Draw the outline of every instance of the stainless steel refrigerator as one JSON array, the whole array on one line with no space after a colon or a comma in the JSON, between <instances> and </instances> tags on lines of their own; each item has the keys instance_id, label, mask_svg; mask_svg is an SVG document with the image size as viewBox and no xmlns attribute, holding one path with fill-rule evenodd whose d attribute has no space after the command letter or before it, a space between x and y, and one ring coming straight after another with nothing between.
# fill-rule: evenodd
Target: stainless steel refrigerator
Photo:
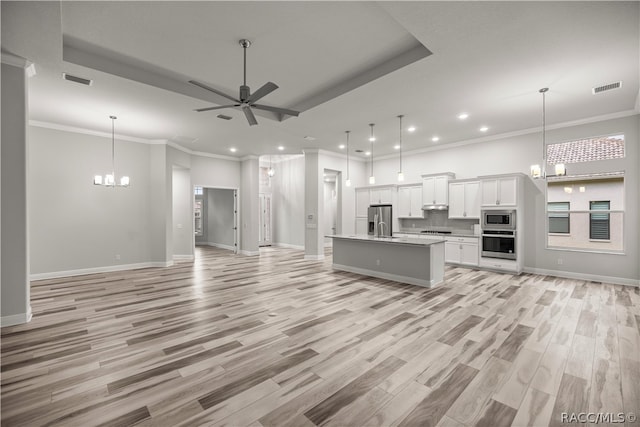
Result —
<instances>
[{"instance_id":1,"label":"stainless steel refrigerator","mask_svg":"<svg viewBox=\"0 0 640 427\"><path fill-rule=\"evenodd\" d=\"M392 205L371 205L368 209L368 234L371 235L385 237L392 237Z\"/></svg>"}]
</instances>

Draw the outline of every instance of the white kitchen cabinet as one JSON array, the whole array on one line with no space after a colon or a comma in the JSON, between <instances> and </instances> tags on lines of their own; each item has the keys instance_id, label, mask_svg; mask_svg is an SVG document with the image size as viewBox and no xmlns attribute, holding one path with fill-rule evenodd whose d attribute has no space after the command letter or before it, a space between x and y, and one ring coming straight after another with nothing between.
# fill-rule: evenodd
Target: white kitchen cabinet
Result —
<instances>
[{"instance_id":1,"label":"white kitchen cabinet","mask_svg":"<svg viewBox=\"0 0 640 427\"><path fill-rule=\"evenodd\" d=\"M481 182L481 206L516 206L517 202L517 195L518 177L512 177L497 178L483 179Z\"/></svg>"},{"instance_id":2,"label":"white kitchen cabinet","mask_svg":"<svg viewBox=\"0 0 640 427\"><path fill-rule=\"evenodd\" d=\"M480 219L480 210L479 189L480 185L479 181L466 181L464 182L455 182L449 183L449 218L474 219Z\"/></svg>"},{"instance_id":3,"label":"white kitchen cabinet","mask_svg":"<svg viewBox=\"0 0 640 427\"><path fill-rule=\"evenodd\" d=\"M423 182L422 189L422 200L423 205L448 206L448 184L449 180L454 178L453 173L445 173L447 174L435 175L422 175Z\"/></svg>"},{"instance_id":4,"label":"white kitchen cabinet","mask_svg":"<svg viewBox=\"0 0 640 427\"><path fill-rule=\"evenodd\" d=\"M482 267L495 270L501 270L519 273L520 269L517 262L513 260L495 258L481 257L479 265Z\"/></svg>"},{"instance_id":5,"label":"white kitchen cabinet","mask_svg":"<svg viewBox=\"0 0 640 427\"><path fill-rule=\"evenodd\" d=\"M370 204L370 193L368 188L359 188L355 190L356 196L356 217L367 217L367 211Z\"/></svg>"},{"instance_id":6,"label":"white kitchen cabinet","mask_svg":"<svg viewBox=\"0 0 640 427\"><path fill-rule=\"evenodd\" d=\"M478 238L474 237L445 237L445 262L450 263L472 266L478 266L479 262L479 247Z\"/></svg>"},{"instance_id":7,"label":"white kitchen cabinet","mask_svg":"<svg viewBox=\"0 0 640 427\"><path fill-rule=\"evenodd\" d=\"M392 204L393 200L393 187L381 187L379 188L374 188L370 189L370 204Z\"/></svg>"},{"instance_id":8,"label":"white kitchen cabinet","mask_svg":"<svg viewBox=\"0 0 640 427\"><path fill-rule=\"evenodd\" d=\"M398 218L422 218L424 217L422 209L422 186L418 185L412 185L410 186L404 186L398 187Z\"/></svg>"},{"instance_id":9,"label":"white kitchen cabinet","mask_svg":"<svg viewBox=\"0 0 640 427\"><path fill-rule=\"evenodd\" d=\"M356 228L355 226L356 235L366 235L368 232L368 219L366 218L356 218Z\"/></svg>"}]
</instances>

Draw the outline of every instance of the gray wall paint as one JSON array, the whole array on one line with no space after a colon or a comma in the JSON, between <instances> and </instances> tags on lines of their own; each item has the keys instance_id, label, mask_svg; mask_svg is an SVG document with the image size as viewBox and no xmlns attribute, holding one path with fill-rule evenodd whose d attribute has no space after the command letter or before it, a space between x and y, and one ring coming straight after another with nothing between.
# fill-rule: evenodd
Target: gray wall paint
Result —
<instances>
[{"instance_id":1,"label":"gray wall paint","mask_svg":"<svg viewBox=\"0 0 640 427\"><path fill-rule=\"evenodd\" d=\"M240 216L241 231L240 229L240 250L247 254L258 254L259 248L259 180L258 175L259 171L258 158L251 157L242 161L241 168L241 185L242 191L239 195L241 209Z\"/></svg>"},{"instance_id":2,"label":"gray wall paint","mask_svg":"<svg viewBox=\"0 0 640 427\"><path fill-rule=\"evenodd\" d=\"M27 114L26 79L24 68L2 63L1 70L1 111L2 116L0 157L1 161L1 218L0 222L1 248L1 284L0 288L1 312L4 325L28 322L30 313L29 286L29 253L28 202L27 198L28 190L28 149L26 127Z\"/></svg>"},{"instance_id":3,"label":"gray wall paint","mask_svg":"<svg viewBox=\"0 0 640 427\"><path fill-rule=\"evenodd\" d=\"M230 247L233 247L234 241L233 223L234 215L233 211L234 205L234 190L224 189L206 189L207 211L207 242L213 244L217 244Z\"/></svg>"},{"instance_id":4,"label":"gray wall paint","mask_svg":"<svg viewBox=\"0 0 640 427\"><path fill-rule=\"evenodd\" d=\"M173 214L173 256L192 256L194 243L193 220L193 211L192 207L193 199L193 192L191 189L190 174L190 170L175 166L173 170L172 196L173 200L172 208Z\"/></svg>"},{"instance_id":5,"label":"gray wall paint","mask_svg":"<svg viewBox=\"0 0 640 427\"><path fill-rule=\"evenodd\" d=\"M31 206L29 220L32 231L30 235L32 264L31 274L44 273L148 262L151 258L150 207L149 199L150 165L150 146L115 140L116 177L126 173L130 176L131 184L129 188L110 188L92 185L93 174L103 174L111 170L111 142L109 138L65 132L37 127L30 127L30 178L32 183L29 193Z\"/></svg>"},{"instance_id":6,"label":"gray wall paint","mask_svg":"<svg viewBox=\"0 0 640 427\"><path fill-rule=\"evenodd\" d=\"M165 145L153 145L129 142L116 139L116 175L126 172L133 182L129 188L103 188L92 185L92 175L110 170L110 138L33 126L29 126L30 150L29 161L32 166L28 178L33 182L27 196L34 205L29 216L32 264L30 274L50 274L91 269L101 269L141 263L170 264L174 255L192 255L193 229L191 198L191 182L240 188L240 162L190 155ZM181 168L186 175L173 182L173 166ZM174 212L174 197L183 208ZM181 231L174 230L174 225L183 223Z\"/></svg>"},{"instance_id":7,"label":"gray wall paint","mask_svg":"<svg viewBox=\"0 0 640 427\"><path fill-rule=\"evenodd\" d=\"M302 201L304 200L305 164L303 156L280 162L275 165L276 173L271 179L273 231L272 240L274 244L283 244L304 247L304 205Z\"/></svg>"},{"instance_id":8,"label":"gray wall paint","mask_svg":"<svg viewBox=\"0 0 640 427\"><path fill-rule=\"evenodd\" d=\"M596 136L624 133L626 140L626 157L622 159L567 165L569 174L625 170L626 202L625 227L626 243L626 255L587 253L546 249L545 222L545 200L542 181L525 178L525 206L526 220L524 268L611 277L638 281L640 274L638 263L640 257L638 243L640 239L639 218L640 168L639 142L640 115L606 120L546 131L547 143L560 142ZM520 172L528 176L530 164L541 162L541 132L534 133L421 153L408 153L402 158L406 182L420 182L422 174L449 171L456 173L456 178L470 178L483 175ZM396 183L397 157L375 161L376 184ZM558 265L558 258L562 258L563 265Z\"/></svg>"}]
</instances>

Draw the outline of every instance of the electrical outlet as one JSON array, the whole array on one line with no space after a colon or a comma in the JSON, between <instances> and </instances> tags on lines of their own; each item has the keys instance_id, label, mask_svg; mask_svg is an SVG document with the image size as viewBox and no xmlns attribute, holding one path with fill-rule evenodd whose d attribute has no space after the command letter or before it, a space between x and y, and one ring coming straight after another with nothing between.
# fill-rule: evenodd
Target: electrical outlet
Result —
<instances>
[{"instance_id":1,"label":"electrical outlet","mask_svg":"<svg viewBox=\"0 0 640 427\"><path fill-rule=\"evenodd\" d=\"M412 223L412 228L415 228L415 223Z\"/></svg>"},{"instance_id":2,"label":"electrical outlet","mask_svg":"<svg viewBox=\"0 0 640 427\"><path fill-rule=\"evenodd\" d=\"M120 254L116 254L115 257L116 260L120 260L121 259L121 255Z\"/></svg>"},{"instance_id":3,"label":"electrical outlet","mask_svg":"<svg viewBox=\"0 0 640 427\"><path fill-rule=\"evenodd\" d=\"M563 260L562 258L558 258L557 260L557 264L559 265L563 265Z\"/></svg>"},{"instance_id":4,"label":"electrical outlet","mask_svg":"<svg viewBox=\"0 0 640 427\"><path fill-rule=\"evenodd\" d=\"M376 265L379 266L380 266L380 259L377 259L376 261Z\"/></svg>"}]
</instances>

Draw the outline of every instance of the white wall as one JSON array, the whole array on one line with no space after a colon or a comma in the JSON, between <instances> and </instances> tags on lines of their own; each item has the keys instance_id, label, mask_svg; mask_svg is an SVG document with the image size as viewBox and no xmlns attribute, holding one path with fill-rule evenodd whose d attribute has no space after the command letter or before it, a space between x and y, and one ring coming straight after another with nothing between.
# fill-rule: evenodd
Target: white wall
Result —
<instances>
[{"instance_id":1,"label":"white wall","mask_svg":"<svg viewBox=\"0 0 640 427\"><path fill-rule=\"evenodd\" d=\"M304 186L305 178L304 171L305 166L304 157L300 156L292 159L279 162L273 166L276 172L271 179L271 185L269 189L272 195L272 220L273 224L272 235L272 241L274 245L281 244L299 247L304 247Z\"/></svg>"},{"instance_id":2,"label":"white wall","mask_svg":"<svg viewBox=\"0 0 640 427\"><path fill-rule=\"evenodd\" d=\"M31 182L29 194L30 212L29 219L30 229L31 274L48 273L147 262L152 259L151 246L149 194L150 174L150 145L115 140L116 177L127 173L131 180L129 188L110 188L93 185L93 176L111 171L111 140L108 138L30 126L29 178Z\"/></svg>"},{"instance_id":3,"label":"white wall","mask_svg":"<svg viewBox=\"0 0 640 427\"><path fill-rule=\"evenodd\" d=\"M193 192L190 180L190 171L175 165L172 171L172 192L173 248L173 258L186 259L193 257L194 234L193 225Z\"/></svg>"},{"instance_id":4,"label":"white wall","mask_svg":"<svg viewBox=\"0 0 640 427\"><path fill-rule=\"evenodd\" d=\"M640 256L638 244L640 237L639 231L640 156L639 139L640 115L626 117L555 129L547 131L546 138L548 143L561 142L590 137L625 133L626 157L622 159L567 165L568 174L625 170L626 203L625 224L626 246L624 255L588 253L551 249L546 249L544 180L525 179L525 200L526 222L524 267L530 271L575 276L586 275L603 278L617 278L619 282L637 283L640 278L639 264ZM485 175L520 172L528 175L530 164L541 162L541 132L425 152L407 152L403 157L403 166L406 182L420 182L422 174L452 171L458 178L470 178ZM395 183L398 166L398 157L376 160L374 166L377 184ZM424 146L434 146L430 141ZM562 264L557 264L560 257Z\"/></svg>"},{"instance_id":5,"label":"white wall","mask_svg":"<svg viewBox=\"0 0 640 427\"><path fill-rule=\"evenodd\" d=\"M207 212L206 222L207 238L205 242L227 248L232 249L234 244L234 232L233 228L234 220L234 190L224 189L205 189L205 198L207 206L206 212Z\"/></svg>"}]
</instances>

